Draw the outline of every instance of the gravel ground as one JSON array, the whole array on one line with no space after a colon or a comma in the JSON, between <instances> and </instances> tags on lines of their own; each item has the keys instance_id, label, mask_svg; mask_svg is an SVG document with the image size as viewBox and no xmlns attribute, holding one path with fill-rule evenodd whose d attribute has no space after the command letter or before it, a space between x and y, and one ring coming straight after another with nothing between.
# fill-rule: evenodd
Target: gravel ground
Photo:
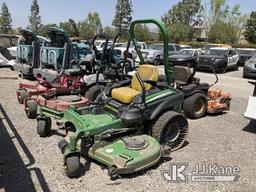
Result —
<instances>
[{"instance_id":1,"label":"gravel ground","mask_svg":"<svg viewBox=\"0 0 256 192\"><path fill-rule=\"evenodd\" d=\"M0 179L0 191L54 191L58 192L67 191L147 191L203 191L256 191L255 170L256 159L255 142L255 135L256 131L248 126L249 121L243 118L242 114L244 113L247 101L248 93L252 91L252 86L248 88L247 92L242 89L247 84L243 81L241 86L239 85L233 89L228 86L232 92L233 99L231 105L231 111L225 114L218 116L208 116L198 120L189 120L190 131L188 136L186 145L181 149L171 154L169 158L165 158L160 165L143 172L124 177L115 181L111 181L107 174L107 170L94 162L87 162L82 158L82 177L75 179L70 179L66 177L62 163L63 157L58 148L57 143L62 137L64 132L54 127L51 135L47 138L40 138L36 132L36 121L26 118L23 106L18 104L15 94L15 91L21 79L16 80L0 80ZM197 163L215 164L226 166L239 166L240 170L240 177L237 182L192 182L190 178L191 172L194 167ZM171 163L184 163L189 164L186 172L188 175L188 182L182 183L166 182L162 177L161 171L168 171ZM0 76L8 74L14 76L17 74L6 69L0 69ZM234 77L240 82L239 77ZM235 93L240 91L240 95Z\"/></svg>"}]
</instances>

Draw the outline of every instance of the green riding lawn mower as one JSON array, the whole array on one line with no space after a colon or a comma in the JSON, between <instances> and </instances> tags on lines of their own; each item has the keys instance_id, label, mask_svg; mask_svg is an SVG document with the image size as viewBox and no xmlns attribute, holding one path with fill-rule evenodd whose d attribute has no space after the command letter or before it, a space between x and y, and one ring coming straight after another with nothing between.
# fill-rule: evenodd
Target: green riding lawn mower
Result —
<instances>
[{"instance_id":1,"label":"green riding lawn mower","mask_svg":"<svg viewBox=\"0 0 256 192\"><path fill-rule=\"evenodd\" d=\"M185 117L180 113L184 95L182 92L174 88L171 80L172 70L168 64L168 34L164 25L161 21L153 19L147 20L138 20L131 23L129 31L131 39L136 48L137 43L134 32L135 26L139 24L154 24L158 26L164 38L164 61L166 80L165 82L159 81L159 72L157 67L142 62L134 76L129 79L121 80L106 86L94 103L84 107L66 109L63 116L60 120L65 129L67 134L65 139L61 140L58 145L64 155L64 162L66 169L66 173L68 177L76 177L80 175L80 155L91 158L107 166L109 177L114 178L122 174L130 174L147 168L157 164L162 156L172 151L179 149L185 142L188 131L188 123ZM41 115L47 115L47 113L41 113Z\"/></svg>"}]
</instances>

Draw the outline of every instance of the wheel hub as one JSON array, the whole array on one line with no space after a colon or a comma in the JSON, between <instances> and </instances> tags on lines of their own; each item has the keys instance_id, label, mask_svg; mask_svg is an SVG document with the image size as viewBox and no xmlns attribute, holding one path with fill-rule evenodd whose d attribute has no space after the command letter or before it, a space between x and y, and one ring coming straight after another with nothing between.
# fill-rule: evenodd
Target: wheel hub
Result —
<instances>
[{"instance_id":1,"label":"wheel hub","mask_svg":"<svg viewBox=\"0 0 256 192\"><path fill-rule=\"evenodd\" d=\"M205 106L204 105L205 103L203 99L202 98L198 99L195 103L195 113L197 114L201 114L203 111Z\"/></svg>"},{"instance_id":2,"label":"wheel hub","mask_svg":"<svg viewBox=\"0 0 256 192\"><path fill-rule=\"evenodd\" d=\"M177 137L178 139L180 133L180 129L179 125L176 124L172 124L170 128L167 130L165 135L166 139L168 142L172 142L176 140L177 140Z\"/></svg>"}]
</instances>

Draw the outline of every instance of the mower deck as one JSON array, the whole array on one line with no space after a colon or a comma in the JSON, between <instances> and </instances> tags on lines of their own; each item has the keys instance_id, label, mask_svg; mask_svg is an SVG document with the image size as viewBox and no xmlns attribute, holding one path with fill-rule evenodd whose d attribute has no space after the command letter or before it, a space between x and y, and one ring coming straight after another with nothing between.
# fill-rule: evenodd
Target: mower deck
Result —
<instances>
[{"instance_id":1,"label":"mower deck","mask_svg":"<svg viewBox=\"0 0 256 192\"><path fill-rule=\"evenodd\" d=\"M21 83L19 84L19 88L16 92L17 97L20 103L23 103L25 99L28 99L34 96L36 96L44 94L52 95L65 94L69 94L73 91L79 88L82 82L80 81L81 77L79 76L67 76L65 75L58 78L55 84L47 81L40 78L37 78L37 84L33 84ZM21 94L24 94L21 99Z\"/></svg>"},{"instance_id":2,"label":"mower deck","mask_svg":"<svg viewBox=\"0 0 256 192\"><path fill-rule=\"evenodd\" d=\"M36 99L37 104L41 107L47 108L53 110L55 110L59 112L64 112L65 109L72 108L80 108L86 106L89 101L87 98L82 97L74 95L68 95L66 96L60 96L55 98L49 99L47 99L42 96L38 96Z\"/></svg>"},{"instance_id":3,"label":"mower deck","mask_svg":"<svg viewBox=\"0 0 256 192\"><path fill-rule=\"evenodd\" d=\"M209 90L208 93L208 103L207 112L211 114L216 114L221 113L230 109L230 103L231 97L230 93L226 93L221 90L217 89L215 90Z\"/></svg>"},{"instance_id":4,"label":"mower deck","mask_svg":"<svg viewBox=\"0 0 256 192\"><path fill-rule=\"evenodd\" d=\"M104 141L100 141L96 143L90 148L89 153L89 157L103 163L109 167L109 175L110 177L121 174L128 174L133 173L152 166L156 164L160 160L161 156L161 149L159 143L153 138L147 135L142 135L138 136L129 136L123 137L115 141L110 142Z\"/></svg>"}]
</instances>

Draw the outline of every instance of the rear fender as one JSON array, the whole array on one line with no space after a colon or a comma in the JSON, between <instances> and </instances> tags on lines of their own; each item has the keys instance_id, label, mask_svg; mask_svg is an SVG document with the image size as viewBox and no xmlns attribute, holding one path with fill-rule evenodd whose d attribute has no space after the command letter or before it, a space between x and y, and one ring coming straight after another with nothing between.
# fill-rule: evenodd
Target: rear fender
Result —
<instances>
[{"instance_id":1,"label":"rear fender","mask_svg":"<svg viewBox=\"0 0 256 192\"><path fill-rule=\"evenodd\" d=\"M153 111L149 117L149 120L151 120L155 118L164 111L168 109L177 110L177 112L180 112L181 106L181 104L183 100L183 94L177 94L175 99L170 100L166 99L165 99L161 102L160 103L155 105L156 107Z\"/></svg>"},{"instance_id":2,"label":"rear fender","mask_svg":"<svg viewBox=\"0 0 256 192\"><path fill-rule=\"evenodd\" d=\"M205 95L205 100L206 99L208 98L206 95L207 93L202 90L196 90L192 91L189 95L186 95L186 98L198 93L200 93L204 95Z\"/></svg>"}]
</instances>

